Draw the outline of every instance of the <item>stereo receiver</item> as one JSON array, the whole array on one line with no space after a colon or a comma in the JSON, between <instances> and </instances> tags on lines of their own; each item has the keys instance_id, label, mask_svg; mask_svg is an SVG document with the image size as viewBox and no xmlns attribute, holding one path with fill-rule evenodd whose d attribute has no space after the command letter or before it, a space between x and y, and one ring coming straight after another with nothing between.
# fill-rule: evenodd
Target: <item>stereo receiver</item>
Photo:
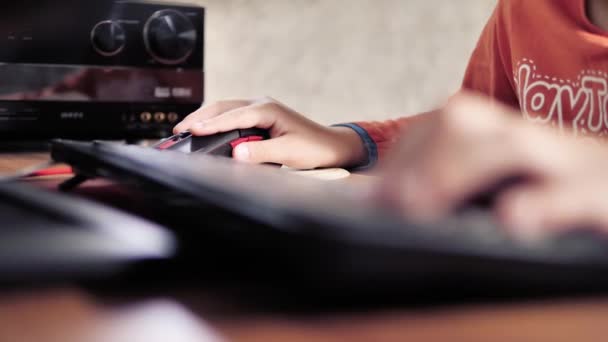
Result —
<instances>
[{"instance_id":1,"label":"stereo receiver","mask_svg":"<svg viewBox=\"0 0 608 342\"><path fill-rule=\"evenodd\" d=\"M43 140L52 138L103 139L140 139L165 137L171 133L172 127L204 102L204 8L199 6L146 1L96 0L21 0L0 3L0 140Z\"/></svg>"}]
</instances>

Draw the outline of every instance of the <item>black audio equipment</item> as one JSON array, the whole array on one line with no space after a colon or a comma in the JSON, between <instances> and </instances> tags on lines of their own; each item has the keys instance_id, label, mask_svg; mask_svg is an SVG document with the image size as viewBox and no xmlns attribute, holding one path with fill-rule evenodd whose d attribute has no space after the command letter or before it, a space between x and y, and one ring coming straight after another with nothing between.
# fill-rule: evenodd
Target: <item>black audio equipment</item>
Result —
<instances>
[{"instance_id":1,"label":"black audio equipment","mask_svg":"<svg viewBox=\"0 0 608 342\"><path fill-rule=\"evenodd\" d=\"M147 1L101 0L90 1L76 0L20 0L0 3L0 140L43 140L56 137L70 137L80 139L131 139L160 138L170 135L173 126L184 117L201 106L204 100L204 8L199 6Z\"/></svg>"}]
</instances>

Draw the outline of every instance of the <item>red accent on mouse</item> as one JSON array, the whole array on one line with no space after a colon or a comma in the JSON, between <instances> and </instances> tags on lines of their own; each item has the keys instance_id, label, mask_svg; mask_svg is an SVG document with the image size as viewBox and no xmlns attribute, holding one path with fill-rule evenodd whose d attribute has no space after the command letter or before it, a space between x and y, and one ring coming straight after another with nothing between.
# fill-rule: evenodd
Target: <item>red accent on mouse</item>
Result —
<instances>
[{"instance_id":1,"label":"red accent on mouse","mask_svg":"<svg viewBox=\"0 0 608 342\"><path fill-rule=\"evenodd\" d=\"M240 138L236 140L231 142L230 144L234 150L238 145L247 142L262 141L266 139L262 136L252 136L248 137Z\"/></svg>"}]
</instances>

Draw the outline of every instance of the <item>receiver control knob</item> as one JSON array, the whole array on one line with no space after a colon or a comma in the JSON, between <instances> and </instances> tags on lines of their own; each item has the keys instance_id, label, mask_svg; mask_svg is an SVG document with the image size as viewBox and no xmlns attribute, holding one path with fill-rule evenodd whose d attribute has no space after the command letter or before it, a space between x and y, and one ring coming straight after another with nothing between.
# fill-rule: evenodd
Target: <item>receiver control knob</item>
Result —
<instances>
[{"instance_id":1,"label":"receiver control knob","mask_svg":"<svg viewBox=\"0 0 608 342\"><path fill-rule=\"evenodd\" d=\"M157 61L164 64L175 65L183 62L188 59L193 52L197 41L197 32L191 20L184 14L176 10L167 9L156 12L147 22L144 29L144 39L146 47L151 56Z\"/></svg>"},{"instance_id":2,"label":"receiver control knob","mask_svg":"<svg viewBox=\"0 0 608 342\"><path fill-rule=\"evenodd\" d=\"M91 33L91 39L94 49L100 54L104 56L113 56L121 52L125 46L126 40L126 35L124 29L117 23L113 21L104 21L97 24L93 29Z\"/></svg>"}]
</instances>

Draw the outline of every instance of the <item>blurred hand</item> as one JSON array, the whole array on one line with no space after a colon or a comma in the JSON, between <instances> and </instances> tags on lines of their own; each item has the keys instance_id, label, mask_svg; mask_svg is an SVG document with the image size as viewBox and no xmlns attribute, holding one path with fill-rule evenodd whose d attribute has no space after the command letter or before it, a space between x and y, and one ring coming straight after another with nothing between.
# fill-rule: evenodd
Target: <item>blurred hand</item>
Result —
<instances>
[{"instance_id":1,"label":"blurred hand","mask_svg":"<svg viewBox=\"0 0 608 342\"><path fill-rule=\"evenodd\" d=\"M272 139L259 142L252 142L240 144L234 151L234 158L241 161L256 163L274 163L300 169L310 169L322 167L347 167L357 165L365 162L366 154L362 141L354 131L348 128L332 128L323 126L312 121L273 99L266 98L261 100L253 101L244 100L222 101L205 106L189 116L174 128L175 133L189 131L196 135L209 135L238 129L257 128L268 129Z\"/></svg>"},{"instance_id":2,"label":"blurred hand","mask_svg":"<svg viewBox=\"0 0 608 342\"><path fill-rule=\"evenodd\" d=\"M577 140L571 137L560 137L555 132L532 125L521 119L521 114L474 96L464 94L453 99L443 111L423 122L404 137L399 148L389 157L383 171L383 184L378 191L379 198L405 212L408 217L424 220L434 220L449 214L472 198L513 177L524 177L525 181L502 188L495 196L493 209L502 223L516 235L525 238L533 238L549 233L580 227L598 228L608 232L608 200L604 197L608 190L608 149L596 142Z\"/></svg>"}]
</instances>

